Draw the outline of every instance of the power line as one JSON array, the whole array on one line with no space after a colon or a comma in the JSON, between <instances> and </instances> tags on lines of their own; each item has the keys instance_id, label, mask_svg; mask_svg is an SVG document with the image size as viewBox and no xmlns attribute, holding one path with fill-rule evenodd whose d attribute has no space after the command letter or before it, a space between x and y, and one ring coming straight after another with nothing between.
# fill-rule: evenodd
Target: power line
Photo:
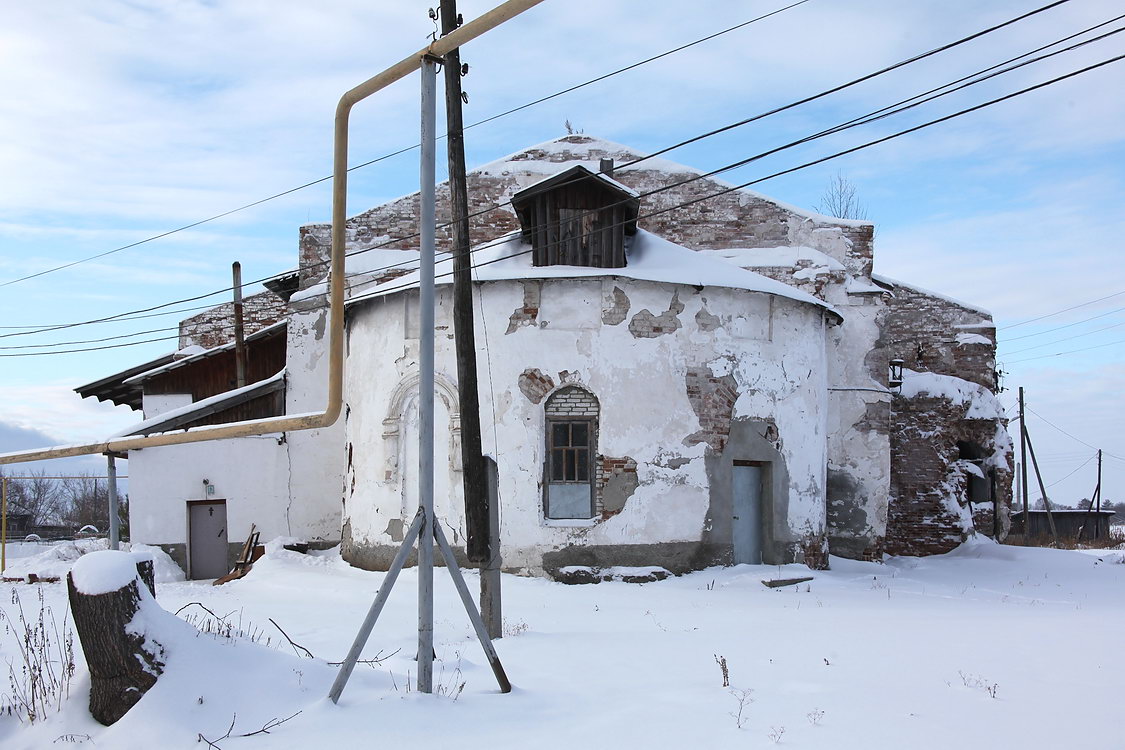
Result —
<instances>
[{"instance_id":1,"label":"power line","mask_svg":"<svg viewBox=\"0 0 1125 750\"><path fill-rule=\"evenodd\" d=\"M1028 347L1008 353L1009 356L1050 346L1054 346L1059 344L1066 343L1074 339L1117 328L1125 324L1125 321L1111 325L1096 329L1075 335L1065 340L1057 340Z\"/></svg>"},{"instance_id":2,"label":"power line","mask_svg":"<svg viewBox=\"0 0 1125 750\"><path fill-rule=\"evenodd\" d=\"M1042 331L1006 339L1006 343L1031 337L1043 335L1068 328L1124 311L1125 307L1117 308L1108 312L1086 318L1078 321Z\"/></svg>"},{"instance_id":3,"label":"power line","mask_svg":"<svg viewBox=\"0 0 1125 750\"><path fill-rule=\"evenodd\" d=\"M1098 456L1096 453L1086 459L1082 464L1058 480L1045 486L1048 488L1052 487L1064 481L1087 465Z\"/></svg>"},{"instance_id":4,"label":"power line","mask_svg":"<svg viewBox=\"0 0 1125 750\"><path fill-rule=\"evenodd\" d=\"M122 313L106 321L93 321L96 322L116 322L134 320L178 314L200 310L212 309L216 306L211 304L184 308L156 313L138 314ZM37 329L27 331L26 335L30 335L69 326L71 324L50 324L48 325L26 326L0 326L0 330L23 329Z\"/></svg>"},{"instance_id":5,"label":"power line","mask_svg":"<svg viewBox=\"0 0 1125 750\"><path fill-rule=\"evenodd\" d=\"M1005 365L1009 365L1041 359L1060 356L1094 350L1116 345L1125 344L1125 339L1115 341L1093 346L1038 356L1005 362Z\"/></svg>"},{"instance_id":6,"label":"power line","mask_svg":"<svg viewBox=\"0 0 1125 750\"><path fill-rule=\"evenodd\" d=\"M895 104L889 105L876 111L829 129L805 138L763 153L737 163L707 173L678 184L683 184L696 179L700 179L717 174L721 172L743 166L753 161L778 152L787 148L802 144L821 137L838 132L848 128L864 124L905 110L922 103L918 102L909 106L904 106L897 110L888 112L888 110L908 102L912 102L922 96L926 96L942 88L946 88L962 81L985 72L993 70L999 66L1042 50L1069 40L1105 25L1125 16L1123 15L1084 30L1047 45L1041 47L1007 61L990 67L968 77L959 79L938 89L933 89L920 95L915 96L901 102ZM630 162L622 167L631 166L664 153L685 144L713 134L757 120L761 119L776 112L796 106L801 103L814 100L834 91L843 89L865 80L868 80L876 76L901 67L912 62L928 57L939 52L966 42L1016 22L1036 13L1039 13L1068 1L1070 0L1058 0L1058 1L1042 7L1034 11L1022 15L998 25L989 28L964 38L935 49L928 52L917 55L876 72L850 82L813 96L785 106L781 108L769 111L741 121L704 135L669 147ZM19 335L26 335L82 325L94 324L119 319L125 319L125 315L130 315L137 312L146 312L179 303L201 299L223 293L231 290L231 286L223 289L207 294L179 300L163 305L136 311L132 311L89 321L85 321L77 323L45 327L29 331L23 331L19 333L0 334L0 338ZM416 237L417 233L406 235L406 236L389 240L366 249L351 252L345 255L349 257L383 247ZM760 17L731 28L697 41L678 49L685 48L714 37L718 35L741 27L753 22L785 10L798 4L786 7L765 16ZM470 219L501 207L500 204L496 204L470 214ZM292 273L287 271L280 274L273 274L254 281L248 282L250 285ZM411 261L404 261L376 270L389 270L392 268L405 265ZM959 89L952 89L936 96L935 95L924 101L929 101ZM324 261L318 264L314 264L302 270L327 265L328 261ZM643 195L649 195L662 190L669 189L677 185L672 185ZM958 88L961 88L985 80L985 78L981 78ZM350 169L355 169L378 161L378 159L352 168ZM1057 54L1082 45L1075 45L1075 46L1052 54ZM1048 55L1022 64L1028 64L1051 55ZM609 76L603 76L598 79L594 79L588 83L598 80L601 80ZM996 75L1009 71L1005 70L992 75ZM387 156L392 156L403 151L399 151ZM1007 70L1014 69L1021 66L1015 66ZM670 54L676 49L663 54ZM647 61L640 62L636 65L642 64ZM1096 39L1081 43L1084 44ZM1099 40L1108 34L1098 38ZM374 272L369 270L367 273ZM379 157L381 159L388 157ZM556 95L566 92L564 91Z\"/></svg>"},{"instance_id":7,"label":"power line","mask_svg":"<svg viewBox=\"0 0 1125 750\"><path fill-rule=\"evenodd\" d=\"M821 158L759 178L725 188L716 192L638 216L637 220L648 218L714 198L787 174L838 158L953 119L1066 80L1125 58L1123 54L1083 68L959 111ZM648 194L670 189L744 164L747 160L741 160L730 165L696 177L651 191ZM476 268L530 253L531 249L472 265ZM472 252L498 245L511 240L509 235L476 248ZM407 289L414 285L414 281L381 290L381 294ZM438 275L438 279L452 273Z\"/></svg>"},{"instance_id":8,"label":"power line","mask_svg":"<svg viewBox=\"0 0 1125 750\"><path fill-rule=\"evenodd\" d=\"M650 212L637 218L648 218L714 198L771 179L835 159L956 118L1063 81L1123 59L1125 55L1120 55L1100 62L959 111L821 158L750 181L723 189L715 193L686 201L679 204ZM0 357L29 356L70 353L109 348L115 348L151 342L147 341L81 350L1 355ZM659 192L745 164L748 160L741 160L725 167L651 192ZM523 252L472 265L474 268L532 252L528 250ZM383 294L411 287L412 283L384 289ZM509 237L475 248L479 250L508 241ZM168 339L153 339L153 341Z\"/></svg>"},{"instance_id":9,"label":"power line","mask_svg":"<svg viewBox=\"0 0 1125 750\"><path fill-rule=\"evenodd\" d=\"M0 350L39 348L45 348L63 346L68 346L92 343L101 343L107 341L133 337L155 333L161 333L180 329L177 325L176 327L163 328L106 337L98 339L40 344L13 346L0 346Z\"/></svg>"},{"instance_id":10,"label":"power line","mask_svg":"<svg viewBox=\"0 0 1125 750\"><path fill-rule=\"evenodd\" d=\"M142 341L111 345L68 350L64 350L47 352L34 352L14 354L0 354L0 358L43 356L61 354L68 354L102 350L122 348L150 343L177 339L177 336L170 336L150 339Z\"/></svg>"},{"instance_id":11,"label":"power line","mask_svg":"<svg viewBox=\"0 0 1125 750\"><path fill-rule=\"evenodd\" d=\"M683 141L651 154L647 158L661 155L675 149L784 111L816 100L856 85L897 69L963 44L1060 5L1069 0L1059 0L991 27L917 55L856 79L819 93L794 102L719 128ZM626 168L637 162L631 162L621 166Z\"/></svg>"},{"instance_id":12,"label":"power line","mask_svg":"<svg viewBox=\"0 0 1125 750\"><path fill-rule=\"evenodd\" d=\"M1102 450L1104 455L1119 459L1125 461L1125 459L1098 448L1097 446L1092 445L1068 432L1030 408L1025 406L1026 410L1030 412L1043 421L1061 433L1083 445L1094 450Z\"/></svg>"},{"instance_id":13,"label":"power line","mask_svg":"<svg viewBox=\"0 0 1125 750\"><path fill-rule=\"evenodd\" d=\"M1041 320L1059 315L1063 313L1109 299L1117 297L1125 294L1124 290L1109 295L1068 307L1058 311L1005 326L1000 327L996 330L1004 330L1024 325Z\"/></svg>"},{"instance_id":14,"label":"power line","mask_svg":"<svg viewBox=\"0 0 1125 750\"><path fill-rule=\"evenodd\" d=\"M4 282L0 282L0 287L11 285L75 266L167 237L231 215L302 190L331 180L333 175L328 175L235 208L158 234L150 237L83 258ZM532 101L465 126L465 130L496 120L641 66L750 25L806 3L811 0L799 0L788 5L664 52ZM358 170L419 148L417 143L347 168L348 173ZM1068 0L1060 0L1056 5Z\"/></svg>"}]
</instances>

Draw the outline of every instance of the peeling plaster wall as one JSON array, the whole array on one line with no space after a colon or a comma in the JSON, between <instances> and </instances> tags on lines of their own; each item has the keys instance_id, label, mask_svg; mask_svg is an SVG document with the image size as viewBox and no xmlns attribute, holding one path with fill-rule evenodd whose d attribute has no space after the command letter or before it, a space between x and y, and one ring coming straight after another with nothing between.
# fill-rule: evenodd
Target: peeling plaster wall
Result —
<instances>
[{"instance_id":1,"label":"peeling plaster wall","mask_svg":"<svg viewBox=\"0 0 1125 750\"><path fill-rule=\"evenodd\" d=\"M881 559L883 537L886 531L891 461L889 430L891 396L887 388L889 360L883 345L882 323L886 311L884 295L851 295L843 293L837 302L845 316L844 323L828 330L829 388L827 490L828 540L833 554L852 558Z\"/></svg>"},{"instance_id":2,"label":"peeling plaster wall","mask_svg":"<svg viewBox=\"0 0 1125 750\"><path fill-rule=\"evenodd\" d=\"M763 448L741 438L716 450L713 442L696 437L704 427L688 396L688 370L705 370L728 383L735 396L727 422L771 425L776 506L785 510L771 516L766 551L768 562L800 560L810 538L824 537L826 369L822 310L802 303L738 290L693 287L609 278L544 281L535 323L508 330L497 324L525 305L525 282L493 282L477 287L478 343L484 448L498 459L502 509L502 550L505 568L541 573L572 564L653 564L678 572L730 560L730 542L729 513L729 479L715 465L761 458ZM367 567L386 567L396 548L394 532L413 516L400 468L406 429L396 393L417 371L417 342L408 336L404 295L367 301L350 315L346 389L350 411L345 440L353 451L347 477L344 558ZM595 519L565 522L543 518L544 395L573 383L591 391L600 403L597 452L603 511ZM441 405L443 388L455 388L453 341L448 329L449 289L439 289L436 359ZM653 337L639 336L609 311L626 306L631 310L674 311L680 326ZM449 492L437 500L439 517L459 533L463 524L459 468L448 462L438 476ZM456 425L439 408L437 441L454 445ZM700 327L696 317L704 308L719 324ZM537 370L534 389L528 389L528 373Z\"/></svg>"},{"instance_id":3,"label":"peeling plaster wall","mask_svg":"<svg viewBox=\"0 0 1125 750\"><path fill-rule=\"evenodd\" d=\"M827 262L799 260L795 263L771 268L756 260L751 269L821 297L846 313L845 325L831 329L825 376L830 386L841 388L885 388L886 356L877 346L884 296L872 283L873 231L871 223L840 220L796 208L744 189L642 220L640 226L683 246L698 249L805 247L830 258ZM869 403L886 404L887 395L833 389L825 414L828 441L828 470L855 490L830 493L831 533L835 553L853 557L876 554L885 527L889 486L889 442L880 415L870 418ZM603 157L622 163L642 156L627 147L577 134L524 151L471 172L468 177L472 212L500 203L502 207L473 218L472 241L487 241L519 226L506 203L511 194L571 164L580 163L596 169ZM703 333L720 329L716 313L708 304L677 311L679 302L671 297L642 302L625 293L620 283L606 284L600 289L602 323L658 340L683 333L677 327ZM349 250L415 233L418 207L417 195L410 195L348 219ZM506 324L509 333L542 328L540 309L549 305L550 288L537 281L523 281L509 308L493 312L493 328ZM614 179L642 193L700 175L692 168L655 158L615 172ZM309 225L301 228L302 287L322 277L329 235L329 225ZM721 192L729 185L706 177L645 197L645 213ZM750 300L744 316L729 316L723 329L734 338L754 337L755 322L769 319L769 298ZM438 225L449 215L446 185L438 186ZM446 229L438 228L438 250L450 247ZM410 238L392 247L416 248ZM556 373L540 368L545 374L557 380ZM593 303L598 296L580 296ZM868 355L876 348L874 365ZM527 387L543 388L525 380ZM855 287L864 293L848 294Z\"/></svg>"},{"instance_id":4,"label":"peeling plaster wall","mask_svg":"<svg viewBox=\"0 0 1125 750\"><path fill-rule=\"evenodd\" d=\"M287 464L289 480L285 500L291 535L320 540L338 540L340 536L345 457L343 440L346 412L333 426L322 429L287 432ZM305 301L295 305L288 324L286 414L296 414L323 411L327 402L328 356L328 317L323 297Z\"/></svg>"}]
</instances>

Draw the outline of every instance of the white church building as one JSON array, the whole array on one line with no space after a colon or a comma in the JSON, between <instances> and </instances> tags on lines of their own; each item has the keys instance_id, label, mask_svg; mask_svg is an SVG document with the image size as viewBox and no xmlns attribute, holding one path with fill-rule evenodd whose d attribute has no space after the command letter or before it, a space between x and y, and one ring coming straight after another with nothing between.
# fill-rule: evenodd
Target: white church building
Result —
<instances>
[{"instance_id":1,"label":"white church building","mask_svg":"<svg viewBox=\"0 0 1125 750\"><path fill-rule=\"evenodd\" d=\"M700 175L698 171L584 135L569 136L519 152L470 173L476 334L483 447L498 464L502 566L512 571L563 577L566 570L655 565L673 573L726 564L802 562L824 568L830 554L877 559L884 551L927 553L957 545L968 533L1007 534L1011 448L994 397L995 330L986 311L873 275L872 224L813 214ZM411 195L349 219L344 414L330 429L130 452L130 527L133 540L163 546L197 578L223 567L254 524L264 537L288 536L323 545L342 543L343 557L361 568L386 569L416 509L418 343L417 238L418 195ZM144 419L128 435L321 409L326 385L328 225L301 227L299 267L250 300L249 386L235 388L227 305L182 322L180 352L77 388L78 392L143 409ZM437 415L436 512L455 548L465 539L449 259L439 257L436 323ZM913 436L923 421L931 427L932 452L919 452ZM904 373L904 386L890 381L892 359ZM222 521L222 540L211 539L217 513ZM449 215L447 193L439 202L439 218ZM943 377L965 387L937 388Z\"/></svg>"}]
</instances>

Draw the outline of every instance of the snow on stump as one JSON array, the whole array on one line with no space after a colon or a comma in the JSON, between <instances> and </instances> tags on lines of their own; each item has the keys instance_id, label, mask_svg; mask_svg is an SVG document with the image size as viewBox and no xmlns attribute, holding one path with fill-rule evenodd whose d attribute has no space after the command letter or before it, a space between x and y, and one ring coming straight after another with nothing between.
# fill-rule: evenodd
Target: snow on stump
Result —
<instances>
[{"instance_id":1,"label":"snow on stump","mask_svg":"<svg viewBox=\"0 0 1125 750\"><path fill-rule=\"evenodd\" d=\"M73 619L91 675L90 710L94 718L104 725L111 725L131 709L156 682L164 667L164 648L145 634L144 622L146 605L155 606L154 566L150 555L105 550L87 554L76 561L67 577L69 598Z\"/></svg>"}]
</instances>

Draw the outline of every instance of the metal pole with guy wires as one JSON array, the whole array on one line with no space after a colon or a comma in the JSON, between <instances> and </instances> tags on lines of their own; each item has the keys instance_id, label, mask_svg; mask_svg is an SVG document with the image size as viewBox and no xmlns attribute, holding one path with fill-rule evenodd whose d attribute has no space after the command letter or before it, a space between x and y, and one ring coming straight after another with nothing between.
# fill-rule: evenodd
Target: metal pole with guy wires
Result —
<instances>
[{"instance_id":1,"label":"metal pole with guy wires","mask_svg":"<svg viewBox=\"0 0 1125 750\"><path fill-rule=\"evenodd\" d=\"M416 539L419 545L418 660L418 683L420 691L432 692L433 630L433 546L437 541L451 577L502 693L509 693L512 688L448 544L433 515L433 427L434 307L433 270L435 242L435 186L434 182L436 65L441 64L441 56L538 4L541 0L511 0L434 42L415 57L408 58L343 95L337 110L337 135L335 157L336 194L342 194L346 180L347 138L348 116L353 105L413 71L422 70L422 115L421 212L419 441L419 509L329 691L329 699L337 704ZM342 245L345 230L342 204L334 204L333 239L335 248Z\"/></svg>"},{"instance_id":2,"label":"metal pole with guy wires","mask_svg":"<svg viewBox=\"0 0 1125 750\"><path fill-rule=\"evenodd\" d=\"M433 562L434 392L434 312L435 300L434 277L436 187L435 183L436 111L435 103L437 60L428 56L423 59L421 71L420 256L420 352L419 409L419 504L423 519L418 550L418 690L423 693L432 693L433 633Z\"/></svg>"}]
</instances>

